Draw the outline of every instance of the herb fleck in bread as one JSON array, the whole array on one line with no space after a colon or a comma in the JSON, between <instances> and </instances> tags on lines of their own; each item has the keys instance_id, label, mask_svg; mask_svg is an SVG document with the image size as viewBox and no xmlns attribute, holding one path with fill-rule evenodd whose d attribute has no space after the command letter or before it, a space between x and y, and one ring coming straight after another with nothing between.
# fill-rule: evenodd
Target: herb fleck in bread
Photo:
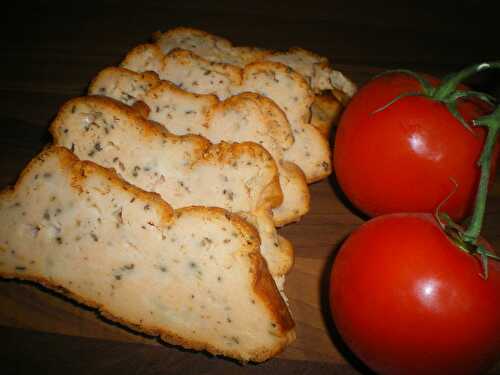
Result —
<instances>
[{"instance_id":1,"label":"herb fleck in bread","mask_svg":"<svg viewBox=\"0 0 500 375\"><path fill-rule=\"evenodd\" d=\"M140 90L131 90L129 94L146 103L149 109L146 114L149 119L162 124L171 132L177 134L193 133L202 135L214 143L223 141L238 142L253 141L263 146L272 156L278 165L280 182L283 193L283 204L273 210L276 225L282 225L298 220L308 211L310 198L309 192L303 172L295 164L285 161L284 154L293 145L294 139L291 127L282 111L269 99L253 93L244 93L233 96L221 102L213 95L194 94L181 89L166 81L162 81L145 93ZM133 86L129 83L140 80L140 74L123 68L110 67L104 70L95 78L89 89L89 94L102 94L119 100Z\"/></svg>"},{"instance_id":2,"label":"herb fleck in bread","mask_svg":"<svg viewBox=\"0 0 500 375\"><path fill-rule=\"evenodd\" d=\"M260 254L258 235L254 228L238 217L222 209L197 207L174 210L156 194L146 192L123 181L113 171L89 162L81 162L66 148L52 147L44 151L29 164L14 187L0 192L0 276L36 281L97 309L105 316L139 331L159 336L167 342L247 361L264 361L279 352L295 338L294 324Z\"/></svg>"},{"instance_id":3,"label":"herb fleck in bread","mask_svg":"<svg viewBox=\"0 0 500 375\"><path fill-rule=\"evenodd\" d=\"M312 105L312 115L311 124L317 127L322 134L328 135L330 128L339 116L342 107L340 103L346 104L356 91L356 85L348 79L339 71L333 69L327 58L318 55L302 48L294 47L285 52L265 50L251 47L236 47L228 40L200 30L184 27L178 27L163 33L155 33L156 43L165 54L176 49L188 50L212 62L220 62L241 67L253 62L263 60L275 61L284 64L302 75L310 85L316 95L315 99ZM322 106L323 119L316 117L319 110L315 107ZM329 102L328 106L324 105L327 98Z\"/></svg>"},{"instance_id":4,"label":"herb fleck in bread","mask_svg":"<svg viewBox=\"0 0 500 375\"><path fill-rule=\"evenodd\" d=\"M221 99L227 98L229 94L236 94L249 91L271 98L285 114L294 133L296 145L292 146L287 155L287 160L296 164L302 169L308 182L315 182L328 176L331 172L330 149L327 141L320 131L310 124L310 108L315 96L305 79L299 74L282 64L269 61L259 61L248 65L241 69L235 66L222 63L211 62L188 51L175 50L163 57L161 61L154 65L160 70L156 71L161 79L170 81L179 87L196 94L204 94L211 93L217 95ZM122 63L123 67L141 72L148 70L148 65L141 66L141 62L148 60L143 55L151 55L160 58L161 54L157 45L150 44L136 47L127 55ZM210 76L217 70L217 77L205 79ZM226 75L224 80L219 75Z\"/></svg>"},{"instance_id":5,"label":"herb fleck in bread","mask_svg":"<svg viewBox=\"0 0 500 375\"><path fill-rule=\"evenodd\" d=\"M263 58L272 51L251 47L236 47L228 40L208 33L200 30L186 27L177 27L162 34L158 32L153 35L156 42L165 54L175 49L180 49L189 50L213 62L221 62L242 67L250 63Z\"/></svg>"},{"instance_id":6,"label":"herb fleck in bread","mask_svg":"<svg viewBox=\"0 0 500 375\"><path fill-rule=\"evenodd\" d=\"M161 78L171 81L179 87L198 94L214 94L222 100L226 99L232 95L232 88L240 84L241 80L241 69L237 67L227 64L213 63L201 58L189 51L181 50L176 50L171 52L168 58L163 58L163 64L160 70L155 72L159 73Z\"/></svg>"},{"instance_id":7,"label":"herb fleck in bread","mask_svg":"<svg viewBox=\"0 0 500 375\"><path fill-rule=\"evenodd\" d=\"M355 84L344 76L341 72L333 69L327 59L303 48L294 47L285 52L279 52L275 51L266 55L261 59L272 61L279 62L291 68L303 76L309 83L315 93L320 93L327 90L334 90L334 93L342 95L342 101L353 96L357 89Z\"/></svg>"},{"instance_id":8,"label":"herb fleck in bread","mask_svg":"<svg viewBox=\"0 0 500 375\"><path fill-rule=\"evenodd\" d=\"M301 48L292 48L285 52L271 52L261 59L277 62L286 65L304 77L311 87L314 92L314 100L311 106L311 117L310 124L317 128L324 137L328 139L332 125L336 123L342 110L342 104L346 105L350 98L356 91L356 86L339 71L332 70L327 59Z\"/></svg>"},{"instance_id":9,"label":"herb fleck in bread","mask_svg":"<svg viewBox=\"0 0 500 375\"><path fill-rule=\"evenodd\" d=\"M97 78L93 80L90 85L92 88L93 94L106 96L107 92L110 91L114 93L115 98L121 102L130 106L143 99L147 92L160 83L160 80L156 73L150 72L131 74L126 71L118 69L112 69L108 68L101 71Z\"/></svg>"},{"instance_id":10,"label":"herb fleck in bread","mask_svg":"<svg viewBox=\"0 0 500 375\"><path fill-rule=\"evenodd\" d=\"M159 193L174 209L194 205L222 207L236 213L243 212L248 220L254 223L258 229L262 244L261 249L273 276L286 275L293 263L293 250L289 242L277 235L269 209L279 206L283 198L278 179L278 171L273 159L265 149L254 143L228 144L212 144L202 137L193 135L180 136L168 133L160 126L144 119L128 107L109 98L98 96L91 96L72 99L63 106L50 128L55 144L71 149L79 158L89 160L108 168L114 168L121 177L142 189ZM135 86L142 87L139 80Z\"/></svg>"},{"instance_id":11,"label":"herb fleck in bread","mask_svg":"<svg viewBox=\"0 0 500 375\"><path fill-rule=\"evenodd\" d=\"M304 78L289 68L281 64L267 61L259 61L246 66L243 72L242 83L237 89L243 92L247 91L256 92L273 100L285 113L293 131L294 143L285 152L285 159L295 163L303 170L307 180L310 183L323 179L331 173L330 148L327 139L313 126L309 124L311 114L310 109L314 99L313 94Z\"/></svg>"},{"instance_id":12,"label":"herb fleck in bread","mask_svg":"<svg viewBox=\"0 0 500 375\"><path fill-rule=\"evenodd\" d=\"M356 86L339 72L333 69L327 59L303 48L294 47L285 52L265 50L253 47L246 47L234 46L229 40L197 29L185 27L178 27L163 33L155 33L154 38L157 44L165 54L176 49L188 50L210 61L235 65L241 67L253 62L266 59L283 63L304 76L310 83L312 88L318 92L325 90L335 89L343 91L349 97L353 95L356 90Z\"/></svg>"}]
</instances>

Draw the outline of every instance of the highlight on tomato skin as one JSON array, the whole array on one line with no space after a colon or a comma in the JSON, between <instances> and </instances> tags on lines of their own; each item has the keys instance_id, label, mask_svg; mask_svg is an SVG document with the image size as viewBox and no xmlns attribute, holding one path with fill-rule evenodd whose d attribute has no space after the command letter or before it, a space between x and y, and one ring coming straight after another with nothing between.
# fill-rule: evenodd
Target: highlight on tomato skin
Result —
<instances>
[{"instance_id":1,"label":"highlight on tomato skin","mask_svg":"<svg viewBox=\"0 0 500 375\"><path fill-rule=\"evenodd\" d=\"M479 175L478 161L484 142L486 131L479 126L468 129L455 118L444 104L423 96L405 96L386 106L397 97L405 93L417 93L422 91L417 79L405 74L394 73L377 77L361 88L353 98L342 115L336 134L333 155L334 168L339 185L349 200L359 209L370 216L399 212L434 212L439 204L446 200L440 209L446 212L456 221L461 221L470 214L476 191ZM469 122L491 111L491 106L479 100L459 100L458 109L465 121Z\"/></svg>"},{"instance_id":2,"label":"highlight on tomato skin","mask_svg":"<svg viewBox=\"0 0 500 375\"><path fill-rule=\"evenodd\" d=\"M500 262L492 261L488 263L488 280L482 277L480 259L459 249L445 234L433 215L412 213L383 215L364 223L344 242L333 264L330 283L330 304L335 325L345 342L358 357L376 372L386 375L399 374L481 374L500 361Z\"/></svg>"}]
</instances>

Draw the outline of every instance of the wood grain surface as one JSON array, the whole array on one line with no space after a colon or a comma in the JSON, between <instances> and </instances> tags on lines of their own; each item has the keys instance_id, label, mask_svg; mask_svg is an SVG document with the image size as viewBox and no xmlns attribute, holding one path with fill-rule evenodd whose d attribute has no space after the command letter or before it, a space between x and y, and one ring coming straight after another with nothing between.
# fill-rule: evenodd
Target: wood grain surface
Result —
<instances>
[{"instance_id":1,"label":"wood grain surface","mask_svg":"<svg viewBox=\"0 0 500 375\"><path fill-rule=\"evenodd\" d=\"M470 63L500 58L500 49L494 40L495 24L487 2L469 2L449 7L446 2L427 7L422 1L415 5L396 2L343 1L288 3L265 1L239 2L223 0L211 3L199 1L167 2L133 2L119 1L66 3L46 2L10 4L1 27L0 114L0 189L12 183L24 166L50 139L47 128L60 106L71 97L83 95L89 82L99 70L110 65L116 65L131 47L149 40L152 32L180 26L192 26L229 38L236 44L282 49L297 45L329 57L335 66L360 85L375 74L389 68L409 68L440 74L458 69ZM333 177L311 186L312 206L310 213L299 223L287 226L279 232L292 241L296 251L295 265L287 280L286 290L297 326L297 341L277 358L263 365L242 367L231 362L161 344L157 340L134 333L97 316L95 312L33 284L2 280L0 286L0 333L3 350L0 358L12 372L41 368L77 373L108 372L159 373L166 370L173 373L232 373L236 372L317 373L343 374L370 373L347 350L336 333L328 311L327 299L329 271L335 253L343 239L366 219L352 208L342 195ZM500 247L500 181L498 175L490 197L483 233L496 247ZM499 96L500 75L494 72L477 76L471 85ZM499 366L490 374L500 374ZM123 358L134 358L132 365Z\"/></svg>"}]
</instances>

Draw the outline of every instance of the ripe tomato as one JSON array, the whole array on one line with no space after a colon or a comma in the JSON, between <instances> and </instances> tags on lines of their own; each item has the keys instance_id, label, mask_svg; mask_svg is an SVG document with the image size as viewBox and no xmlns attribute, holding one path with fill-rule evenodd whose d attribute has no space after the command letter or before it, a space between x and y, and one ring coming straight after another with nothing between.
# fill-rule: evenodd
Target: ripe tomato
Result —
<instances>
[{"instance_id":1,"label":"ripe tomato","mask_svg":"<svg viewBox=\"0 0 500 375\"><path fill-rule=\"evenodd\" d=\"M434 212L437 206L456 189L441 210L448 213L454 220L459 221L469 214L474 198L479 177L478 159L485 139L485 129L478 127L468 130L453 116L444 104L422 96L406 96L396 101L384 109L375 113L403 93L422 92L418 81L410 75L394 73L376 78L361 88L348 105L340 121L336 136L334 151L334 166L340 186L352 203L370 216L399 212ZM491 107L478 100L459 100L458 109L467 122L491 111Z\"/></svg>"},{"instance_id":2,"label":"ripe tomato","mask_svg":"<svg viewBox=\"0 0 500 375\"><path fill-rule=\"evenodd\" d=\"M346 240L336 258L331 273L330 303L335 324L346 343L368 366L384 375L397 374L411 375L418 374L479 374L491 367L500 357L500 262L488 261L489 276L487 280L482 278L482 269L479 259L455 247L432 216L428 214L385 214L366 222Z\"/></svg>"}]
</instances>

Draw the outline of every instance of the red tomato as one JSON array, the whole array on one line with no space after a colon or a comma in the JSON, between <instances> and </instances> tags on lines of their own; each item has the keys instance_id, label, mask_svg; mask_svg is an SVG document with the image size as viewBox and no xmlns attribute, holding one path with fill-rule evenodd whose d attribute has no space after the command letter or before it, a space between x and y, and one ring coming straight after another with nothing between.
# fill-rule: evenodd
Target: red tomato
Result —
<instances>
[{"instance_id":1,"label":"red tomato","mask_svg":"<svg viewBox=\"0 0 500 375\"><path fill-rule=\"evenodd\" d=\"M398 374L410 375L419 374L479 374L491 367L500 357L500 262L489 260L489 275L487 281L482 278L482 269L479 259L455 247L431 215L414 213L384 215L366 222L346 240L335 260L331 276L330 302L334 320L339 332L351 350L370 367L383 375Z\"/></svg>"},{"instance_id":2,"label":"red tomato","mask_svg":"<svg viewBox=\"0 0 500 375\"><path fill-rule=\"evenodd\" d=\"M399 212L434 212L437 206L456 189L442 209L458 222L469 214L474 199L480 172L477 163L485 138L485 129L476 127L470 132L452 115L444 104L421 96L408 96L400 99L381 111L374 113L402 93L420 92L420 86L415 78L400 73L384 75L376 78L360 89L347 107L341 119L336 135L334 151L334 166L339 183L348 198L360 209L371 216ZM491 109L484 102L468 100L459 102L459 110L465 119L469 121L487 113Z\"/></svg>"}]
</instances>

